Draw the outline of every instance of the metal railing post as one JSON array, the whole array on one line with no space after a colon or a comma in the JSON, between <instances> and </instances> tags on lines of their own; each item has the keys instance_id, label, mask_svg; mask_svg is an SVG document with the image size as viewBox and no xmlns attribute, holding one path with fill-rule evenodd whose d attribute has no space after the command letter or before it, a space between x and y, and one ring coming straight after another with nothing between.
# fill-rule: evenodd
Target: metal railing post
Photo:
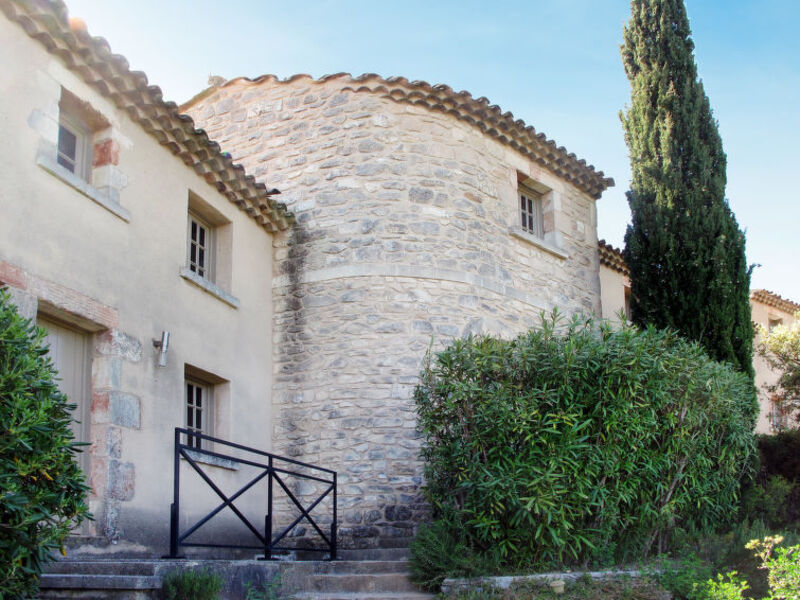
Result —
<instances>
[{"instance_id":1,"label":"metal railing post","mask_svg":"<svg viewBox=\"0 0 800 600\"><path fill-rule=\"evenodd\" d=\"M272 560L272 548L273 526L273 459L271 455L268 459L268 468L269 472L268 477L268 510L265 521L265 560Z\"/></svg>"},{"instance_id":2,"label":"metal railing post","mask_svg":"<svg viewBox=\"0 0 800 600\"><path fill-rule=\"evenodd\" d=\"M179 558L178 554L179 524L180 482L180 455L179 451L180 439L180 433L179 428L175 428L174 437L173 457L174 461L173 490L173 501L170 507L170 548L168 558Z\"/></svg>"},{"instance_id":3,"label":"metal railing post","mask_svg":"<svg viewBox=\"0 0 800 600\"><path fill-rule=\"evenodd\" d=\"M331 525L331 549L330 560L337 560L337 475L334 471L333 476L333 519Z\"/></svg>"}]
</instances>

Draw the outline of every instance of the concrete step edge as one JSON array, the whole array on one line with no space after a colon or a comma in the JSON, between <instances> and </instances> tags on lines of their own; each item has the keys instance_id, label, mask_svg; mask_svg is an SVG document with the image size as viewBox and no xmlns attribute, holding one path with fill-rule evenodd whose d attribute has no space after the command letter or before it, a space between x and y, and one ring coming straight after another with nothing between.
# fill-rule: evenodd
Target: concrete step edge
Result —
<instances>
[{"instance_id":1,"label":"concrete step edge","mask_svg":"<svg viewBox=\"0 0 800 600\"><path fill-rule=\"evenodd\" d=\"M45 589L56 589L97 590L101 589L116 590L137 590L158 589L162 586L159 578L152 576L115 575L96 575L44 574L40 576L40 588Z\"/></svg>"}]
</instances>

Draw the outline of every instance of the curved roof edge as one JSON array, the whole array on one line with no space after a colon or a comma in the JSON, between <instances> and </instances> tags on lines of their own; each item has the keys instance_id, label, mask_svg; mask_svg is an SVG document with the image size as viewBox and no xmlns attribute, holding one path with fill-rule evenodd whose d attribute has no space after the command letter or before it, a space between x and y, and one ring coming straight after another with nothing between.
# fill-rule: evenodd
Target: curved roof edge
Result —
<instances>
[{"instance_id":1,"label":"curved roof edge","mask_svg":"<svg viewBox=\"0 0 800 600\"><path fill-rule=\"evenodd\" d=\"M562 177L597 200L604 190L614 185L614 180L557 144L509 112L504 112L485 97L475 98L467 91L457 92L448 86L441 84L432 85L424 81L410 81L404 77L385 78L373 73L356 76L344 72L324 76L316 79L307 74L297 74L285 79L269 74L262 75L256 78L239 77L205 89L181 106L181 111L212 95L215 90L243 82L254 86L266 83L284 85L304 78L319 84L338 79L343 80L345 90L378 94L393 101L426 107L431 110L447 113L478 128L484 133L513 148L558 176Z\"/></svg>"},{"instance_id":2,"label":"curved roof edge","mask_svg":"<svg viewBox=\"0 0 800 600\"><path fill-rule=\"evenodd\" d=\"M41 44L101 95L108 98L161 144L167 148L265 229L271 232L288 229L293 218L284 205L272 199L265 185L258 182L207 136L204 130L195 128L193 119L180 111L176 103L163 100L162 90L157 86L149 85L145 73L130 70L128 61L122 55L114 54L105 38L91 36L84 27L71 28L68 18L68 9L62 0L0 0L0 10L12 21L20 25L29 36Z\"/></svg>"},{"instance_id":3,"label":"curved roof edge","mask_svg":"<svg viewBox=\"0 0 800 600\"><path fill-rule=\"evenodd\" d=\"M751 292L751 299L759 302L768 306L771 306L788 313L792 313L800 311L800 304L788 299L786 299L775 293L765 289L759 289Z\"/></svg>"}]
</instances>

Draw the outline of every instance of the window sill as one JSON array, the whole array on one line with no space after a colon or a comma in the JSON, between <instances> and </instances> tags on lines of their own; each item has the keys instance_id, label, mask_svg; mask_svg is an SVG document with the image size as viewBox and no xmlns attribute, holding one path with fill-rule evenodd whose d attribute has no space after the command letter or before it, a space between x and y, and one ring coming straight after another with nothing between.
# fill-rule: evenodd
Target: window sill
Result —
<instances>
[{"instance_id":1,"label":"window sill","mask_svg":"<svg viewBox=\"0 0 800 600\"><path fill-rule=\"evenodd\" d=\"M236 461L208 455L204 453L198 452L186 448L186 452L193 461L204 464L218 467L234 471L239 471Z\"/></svg>"},{"instance_id":2,"label":"window sill","mask_svg":"<svg viewBox=\"0 0 800 600\"><path fill-rule=\"evenodd\" d=\"M549 243L543 239L533 235L519 228L513 228L509 231L511 235L517 238L533 245L563 260L569 258L569 255L562 249Z\"/></svg>"},{"instance_id":3,"label":"window sill","mask_svg":"<svg viewBox=\"0 0 800 600\"><path fill-rule=\"evenodd\" d=\"M96 188L67 169L58 163L52 158L44 153L37 156L37 164L46 171L96 203L124 221L130 223L131 216L129 211L112 200Z\"/></svg>"},{"instance_id":4,"label":"window sill","mask_svg":"<svg viewBox=\"0 0 800 600\"><path fill-rule=\"evenodd\" d=\"M198 275L186 267L182 267L180 271L180 276L192 283L223 302L236 309L241 305L239 299L208 280Z\"/></svg>"}]
</instances>

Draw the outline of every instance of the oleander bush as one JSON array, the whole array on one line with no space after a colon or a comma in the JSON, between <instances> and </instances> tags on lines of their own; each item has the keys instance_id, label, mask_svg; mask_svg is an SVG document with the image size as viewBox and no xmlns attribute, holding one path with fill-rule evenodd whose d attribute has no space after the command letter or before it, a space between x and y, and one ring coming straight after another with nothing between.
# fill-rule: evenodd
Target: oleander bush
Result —
<instances>
[{"instance_id":1,"label":"oleander bush","mask_svg":"<svg viewBox=\"0 0 800 600\"><path fill-rule=\"evenodd\" d=\"M755 446L753 429L758 409L755 388L748 376L709 358L696 343L687 342L673 332L624 326L615 330L607 322L590 317L576 317L566 323L554 312L538 328L509 341L483 335L459 340L429 359L415 393L420 428L424 436L425 494L436 515L446 514L473 553L490 558L507 570L558 564L620 562L647 557L669 549L672 530L710 531L728 524L737 512L741 479L751 476Z\"/></svg>"},{"instance_id":2,"label":"oleander bush","mask_svg":"<svg viewBox=\"0 0 800 600\"><path fill-rule=\"evenodd\" d=\"M87 518L88 512L84 499L87 489L76 459L77 446L70 428L72 406L58 389L55 380L57 376L43 343L43 331L35 328L30 321L18 315L7 293L0 289L0 598L12 599L33 597L38 587L38 575L51 552L60 549L71 528Z\"/></svg>"}]
</instances>

